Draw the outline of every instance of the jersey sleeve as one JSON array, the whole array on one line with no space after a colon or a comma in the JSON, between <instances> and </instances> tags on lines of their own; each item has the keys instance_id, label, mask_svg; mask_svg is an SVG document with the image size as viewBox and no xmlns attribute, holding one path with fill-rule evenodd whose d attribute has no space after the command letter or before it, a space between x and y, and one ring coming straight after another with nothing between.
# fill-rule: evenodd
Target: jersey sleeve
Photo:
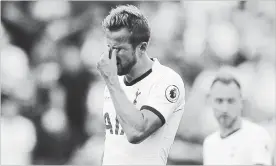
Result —
<instances>
[{"instance_id":1,"label":"jersey sleeve","mask_svg":"<svg viewBox=\"0 0 276 166\"><path fill-rule=\"evenodd\" d=\"M259 136L254 138L254 144L252 147L252 154L253 164L271 165L272 165L272 144L271 139L269 134L265 132L262 132Z\"/></svg>"},{"instance_id":2,"label":"jersey sleeve","mask_svg":"<svg viewBox=\"0 0 276 166\"><path fill-rule=\"evenodd\" d=\"M210 159L208 158L211 152L210 151L209 145L210 143L210 135L206 137L203 142L202 151L202 155L203 165L208 165L210 164L208 160Z\"/></svg>"},{"instance_id":3,"label":"jersey sleeve","mask_svg":"<svg viewBox=\"0 0 276 166\"><path fill-rule=\"evenodd\" d=\"M183 109L185 102L185 91L184 84L180 76L178 77L174 76L169 76L165 79L162 79L158 81L152 87L149 93L149 96L147 102L141 108L141 110L145 109L151 111L159 117L162 122L162 124L165 124L167 120L173 112L179 111L179 110Z\"/></svg>"},{"instance_id":4,"label":"jersey sleeve","mask_svg":"<svg viewBox=\"0 0 276 166\"><path fill-rule=\"evenodd\" d=\"M206 157L207 151L207 140L205 139L203 143L203 148L202 146L203 150L202 148L202 153L203 165L206 165L206 160L207 162L206 158L207 156Z\"/></svg>"}]
</instances>

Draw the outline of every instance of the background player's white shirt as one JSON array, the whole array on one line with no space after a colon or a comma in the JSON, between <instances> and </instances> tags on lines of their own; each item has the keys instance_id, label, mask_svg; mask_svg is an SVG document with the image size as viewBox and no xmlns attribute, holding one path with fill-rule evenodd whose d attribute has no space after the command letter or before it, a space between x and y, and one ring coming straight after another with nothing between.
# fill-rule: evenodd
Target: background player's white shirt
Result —
<instances>
[{"instance_id":1,"label":"background player's white shirt","mask_svg":"<svg viewBox=\"0 0 276 166\"><path fill-rule=\"evenodd\" d=\"M136 107L139 111L143 107L147 107L163 120L165 124L154 133L142 142L138 144L133 144L129 143L126 136L123 132L121 127L116 119L116 112L109 93L106 87L105 92L105 98L103 112L105 118L106 128L106 134L105 147L103 161L103 165L114 165L119 164L124 165L139 165L143 164L165 165L167 161L168 154L175 137L180 121L182 117L185 100L185 93L184 84L180 76L171 69L160 64L157 59L154 59L154 63L152 69L147 72L141 77L138 78L139 82L135 81L127 85L124 81L124 77L120 77L121 86L129 99Z\"/></svg>"},{"instance_id":2,"label":"background player's white shirt","mask_svg":"<svg viewBox=\"0 0 276 166\"><path fill-rule=\"evenodd\" d=\"M268 165L272 165L272 149L271 145L272 145L271 139L268 133L265 129L258 125L247 120L243 119L242 122L242 128L225 138L221 138L219 132L216 132L207 137L204 142L203 149L203 155L204 165L250 165L259 164Z\"/></svg>"}]
</instances>

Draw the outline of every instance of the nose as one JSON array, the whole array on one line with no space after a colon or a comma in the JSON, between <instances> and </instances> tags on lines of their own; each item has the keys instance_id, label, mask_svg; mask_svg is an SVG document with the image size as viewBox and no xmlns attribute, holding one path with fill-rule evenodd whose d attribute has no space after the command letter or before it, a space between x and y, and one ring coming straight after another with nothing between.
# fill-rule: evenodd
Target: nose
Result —
<instances>
[{"instance_id":1,"label":"nose","mask_svg":"<svg viewBox=\"0 0 276 166\"><path fill-rule=\"evenodd\" d=\"M228 103L227 102L223 102L221 105L221 112L223 113L227 113L228 109Z\"/></svg>"}]
</instances>

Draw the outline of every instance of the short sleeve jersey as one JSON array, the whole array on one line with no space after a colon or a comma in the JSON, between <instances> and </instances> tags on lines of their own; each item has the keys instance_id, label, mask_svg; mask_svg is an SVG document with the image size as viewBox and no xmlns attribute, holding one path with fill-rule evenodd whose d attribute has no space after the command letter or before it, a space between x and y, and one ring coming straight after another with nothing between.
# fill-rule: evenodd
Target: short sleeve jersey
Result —
<instances>
[{"instance_id":1,"label":"short sleeve jersey","mask_svg":"<svg viewBox=\"0 0 276 166\"><path fill-rule=\"evenodd\" d=\"M129 143L125 134L116 116L116 112L107 88L105 88L104 97L105 95L103 114L106 125L106 129L105 146L103 160L103 165L114 165L118 164L123 165L142 165L147 164L162 165L166 165L168 155L173 142L181 119L183 114L185 101L185 91L184 84L180 76L176 72L169 68L160 64L157 59L152 59L154 62L152 68L141 76L131 82L126 81L123 76L119 77L120 84L127 97L135 106L139 110L145 109L151 111L159 117L163 125L155 132L139 144L133 144Z\"/></svg>"},{"instance_id":2,"label":"short sleeve jersey","mask_svg":"<svg viewBox=\"0 0 276 166\"><path fill-rule=\"evenodd\" d=\"M203 155L204 165L253 165L257 164L266 165L272 165L272 143L271 138L269 134L265 129L258 125L249 121L244 119L242 121L242 125L240 129L225 138L221 138L219 132L215 132L206 138L203 145Z\"/></svg>"}]
</instances>

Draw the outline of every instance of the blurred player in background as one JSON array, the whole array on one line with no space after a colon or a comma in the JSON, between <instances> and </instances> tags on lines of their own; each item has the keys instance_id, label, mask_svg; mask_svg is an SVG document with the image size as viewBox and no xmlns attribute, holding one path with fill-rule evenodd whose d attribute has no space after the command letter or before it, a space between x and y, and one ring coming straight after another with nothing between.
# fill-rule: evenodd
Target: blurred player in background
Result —
<instances>
[{"instance_id":1,"label":"blurred player in background","mask_svg":"<svg viewBox=\"0 0 276 166\"><path fill-rule=\"evenodd\" d=\"M271 140L270 136L266 130L260 126L241 117L243 106L243 101L240 84L235 77L225 72L220 72L213 81L210 92L208 96L208 100L213 108L214 113L219 125L219 131L216 132L208 136L205 140L203 146L203 155L204 165L272 165L272 153Z\"/></svg>"},{"instance_id":2,"label":"blurred player in background","mask_svg":"<svg viewBox=\"0 0 276 166\"><path fill-rule=\"evenodd\" d=\"M37 142L36 131L34 124L29 119L25 117L20 114L20 106L16 98L11 95L1 94L1 152L1 165L27 165L32 164L32 153L35 147Z\"/></svg>"},{"instance_id":3,"label":"blurred player in background","mask_svg":"<svg viewBox=\"0 0 276 166\"><path fill-rule=\"evenodd\" d=\"M124 6L120 6L112 10L108 16L104 19L103 24L107 41L108 49L102 56L97 66L106 84L104 95L105 96L103 112L106 126L106 131L105 146L103 158L103 165L140 165L144 164L149 165L166 165L168 155L181 119L183 112L185 92L184 84L180 76L171 69L160 64L157 59L149 57L146 52L150 36L150 30L147 19L135 6L128 5Z\"/></svg>"}]
</instances>

